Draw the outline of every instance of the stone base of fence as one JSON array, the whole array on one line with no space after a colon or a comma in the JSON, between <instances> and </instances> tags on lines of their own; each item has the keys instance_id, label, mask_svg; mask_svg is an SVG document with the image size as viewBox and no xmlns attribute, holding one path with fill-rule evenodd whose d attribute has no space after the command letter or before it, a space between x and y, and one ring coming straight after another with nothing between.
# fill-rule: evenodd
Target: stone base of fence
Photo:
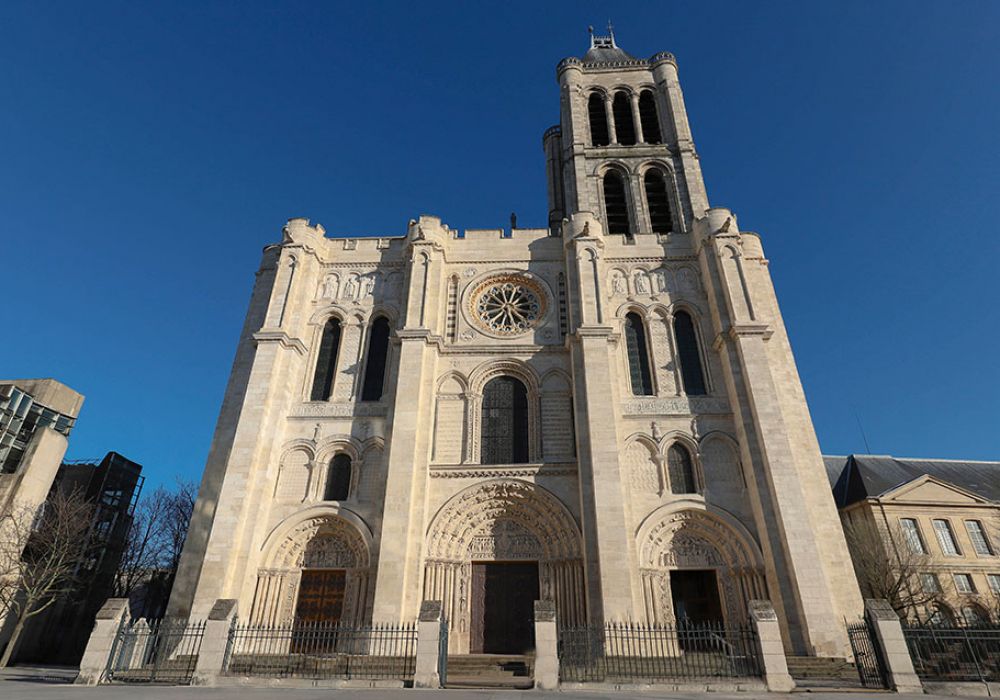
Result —
<instances>
[{"instance_id":1,"label":"stone base of fence","mask_svg":"<svg viewBox=\"0 0 1000 700\"><path fill-rule=\"evenodd\" d=\"M217 685L222 676L231 628L237 613L237 601L233 599L218 599L213 606L206 621L199 653L190 685L209 686Z\"/></svg>"},{"instance_id":2,"label":"stone base of fence","mask_svg":"<svg viewBox=\"0 0 1000 700\"><path fill-rule=\"evenodd\" d=\"M130 614L128 598L111 598L106 601L96 616L95 624L80 664L80 671L74 683L85 685L96 685L104 680L117 635L125 620Z\"/></svg>"},{"instance_id":3,"label":"stone base of fence","mask_svg":"<svg viewBox=\"0 0 1000 700\"><path fill-rule=\"evenodd\" d=\"M900 693L922 693L924 689L919 678L916 674L898 615L886 600L865 599L865 615L875 633L876 641L880 648L889 686Z\"/></svg>"},{"instance_id":4,"label":"stone base of fence","mask_svg":"<svg viewBox=\"0 0 1000 700\"><path fill-rule=\"evenodd\" d=\"M1000 697L1000 682L978 681L925 681L921 682L925 693L932 695L938 695L964 697Z\"/></svg>"},{"instance_id":5,"label":"stone base of fence","mask_svg":"<svg viewBox=\"0 0 1000 700\"><path fill-rule=\"evenodd\" d=\"M441 665L441 638L443 631L444 621L441 601L423 601L419 614L416 662L414 677L414 688L438 688L442 687L440 671Z\"/></svg>"},{"instance_id":6,"label":"stone base of fence","mask_svg":"<svg viewBox=\"0 0 1000 700\"><path fill-rule=\"evenodd\" d=\"M766 692L770 689L763 680L747 678L736 681L714 680L681 682L659 681L655 683L575 682L561 681L558 689L563 692L579 690L592 691L611 691L640 692L655 691L657 696L669 693L704 693Z\"/></svg>"},{"instance_id":7,"label":"stone base of fence","mask_svg":"<svg viewBox=\"0 0 1000 700\"><path fill-rule=\"evenodd\" d=\"M764 680L769 691L788 692L795 688L795 683L789 673L777 615L770 601L752 600L749 607L751 621L757 633L761 663L763 667Z\"/></svg>"},{"instance_id":8,"label":"stone base of fence","mask_svg":"<svg viewBox=\"0 0 1000 700\"><path fill-rule=\"evenodd\" d=\"M220 676L211 682L211 687L228 688L239 687L305 689L311 688L332 689L389 689L404 688L407 684L400 680L376 679L337 679L285 678L254 676Z\"/></svg>"}]
</instances>

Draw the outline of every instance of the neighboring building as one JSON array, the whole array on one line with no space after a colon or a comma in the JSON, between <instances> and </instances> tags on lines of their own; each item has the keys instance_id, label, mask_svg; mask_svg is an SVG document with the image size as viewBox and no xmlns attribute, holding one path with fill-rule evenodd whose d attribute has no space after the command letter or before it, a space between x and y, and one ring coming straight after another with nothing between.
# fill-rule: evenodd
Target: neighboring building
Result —
<instances>
[{"instance_id":1,"label":"neighboring building","mask_svg":"<svg viewBox=\"0 0 1000 700\"><path fill-rule=\"evenodd\" d=\"M911 613L915 618L975 624L992 619L1000 620L1000 462L982 462L899 458L871 455L852 455L848 457L825 457L829 480L844 523L864 523L884 534L886 560L899 562L895 549L907 549L921 556L922 568L914 584L922 587L922 592L939 594L939 599Z\"/></svg>"},{"instance_id":2,"label":"neighboring building","mask_svg":"<svg viewBox=\"0 0 1000 700\"><path fill-rule=\"evenodd\" d=\"M20 662L41 662L73 665L79 662L92 629L96 613L111 594L115 575L125 547L134 511L142 486L141 466L115 452L110 452L101 460L80 460L63 463L52 486L51 493L79 493L94 506L93 522L88 540L80 543L88 552L87 561L77 573L78 583L74 592L58 601L46 612L30 620L18 645L16 660Z\"/></svg>"},{"instance_id":3,"label":"neighboring building","mask_svg":"<svg viewBox=\"0 0 1000 700\"><path fill-rule=\"evenodd\" d=\"M84 399L82 395L53 379L31 379L27 380L0 380L0 512L4 512L16 504L20 507L37 507L46 498L67 449L69 436L77 418Z\"/></svg>"},{"instance_id":4,"label":"neighboring building","mask_svg":"<svg viewBox=\"0 0 1000 700\"><path fill-rule=\"evenodd\" d=\"M406 237L332 239L305 219L290 219L279 242L264 251L167 614L205 616L217 598L237 598L240 617L256 622L414 620L424 599L444 601L452 652L520 652L531 645L532 600L553 599L562 622L607 621L744 620L750 599L768 598L775 604L790 653L839 656L849 653L844 619L856 619L863 606L758 234L740 231L732 212L709 206L672 54L635 59L608 37L595 37L584 58L566 58L557 67L562 122L544 133L549 195L549 228L456 231L430 215L410 222Z\"/></svg>"}]
</instances>

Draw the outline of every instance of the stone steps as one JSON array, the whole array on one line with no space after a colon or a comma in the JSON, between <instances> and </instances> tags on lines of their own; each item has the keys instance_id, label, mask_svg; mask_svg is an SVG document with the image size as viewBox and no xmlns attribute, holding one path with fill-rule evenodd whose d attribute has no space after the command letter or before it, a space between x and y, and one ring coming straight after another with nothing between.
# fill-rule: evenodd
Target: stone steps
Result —
<instances>
[{"instance_id":1,"label":"stone steps","mask_svg":"<svg viewBox=\"0 0 1000 700\"><path fill-rule=\"evenodd\" d=\"M448 656L447 675L447 687L464 688L498 688L527 689L533 686L532 672L534 659L530 656L514 655L475 654L475 655Z\"/></svg>"},{"instance_id":2,"label":"stone steps","mask_svg":"<svg viewBox=\"0 0 1000 700\"><path fill-rule=\"evenodd\" d=\"M789 673L794 679L822 679L852 681L856 682L858 678L857 671L852 663L843 658L827 657L793 656L785 656Z\"/></svg>"}]
</instances>

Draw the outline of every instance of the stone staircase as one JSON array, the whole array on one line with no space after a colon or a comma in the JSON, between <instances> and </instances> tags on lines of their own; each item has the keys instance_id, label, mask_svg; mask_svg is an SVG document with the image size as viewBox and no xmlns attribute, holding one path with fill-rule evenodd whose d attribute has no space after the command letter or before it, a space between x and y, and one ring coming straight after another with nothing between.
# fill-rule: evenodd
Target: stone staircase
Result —
<instances>
[{"instance_id":1,"label":"stone staircase","mask_svg":"<svg viewBox=\"0 0 1000 700\"><path fill-rule=\"evenodd\" d=\"M860 685L858 673L853 663L844 658L801 656L786 656L787 665L789 673L799 686L815 685L820 686L844 686L848 687Z\"/></svg>"},{"instance_id":2,"label":"stone staircase","mask_svg":"<svg viewBox=\"0 0 1000 700\"><path fill-rule=\"evenodd\" d=\"M446 687L453 688L490 688L529 689L533 687L533 656L519 655L472 654L448 656Z\"/></svg>"}]
</instances>

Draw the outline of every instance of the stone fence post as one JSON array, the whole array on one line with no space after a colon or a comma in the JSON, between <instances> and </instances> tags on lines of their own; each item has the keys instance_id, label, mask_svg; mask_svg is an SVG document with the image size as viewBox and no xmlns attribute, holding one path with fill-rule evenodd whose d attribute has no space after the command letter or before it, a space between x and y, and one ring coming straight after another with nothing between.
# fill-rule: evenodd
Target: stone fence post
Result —
<instances>
[{"instance_id":1,"label":"stone fence post","mask_svg":"<svg viewBox=\"0 0 1000 700\"><path fill-rule=\"evenodd\" d=\"M923 693L922 684L914 669L898 615L886 599L865 599L865 615L870 627L875 633L876 639L872 641L878 645L885 668L889 685L899 693Z\"/></svg>"},{"instance_id":2,"label":"stone fence post","mask_svg":"<svg viewBox=\"0 0 1000 700\"><path fill-rule=\"evenodd\" d=\"M421 688L442 688L440 672L442 649L441 642L444 622L443 618L441 601L423 601L421 605L418 622L418 630L416 664L414 676L414 687ZM443 654L447 655L447 650L443 650Z\"/></svg>"},{"instance_id":3,"label":"stone fence post","mask_svg":"<svg viewBox=\"0 0 1000 700\"><path fill-rule=\"evenodd\" d=\"M109 662L119 630L130 615L129 601L125 598L109 598L97 613L96 620L80 664L80 670L74 683L86 685L96 685L104 680Z\"/></svg>"},{"instance_id":4,"label":"stone fence post","mask_svg":"<svg viewBox=\"0 0 1000 700\"><path fill-rule=\"evenodd\" d=\"M554 601L550 600L536 600L534 605L535 656L534 669L534 688L542 690L557 690L559 685L559 669L556 609Z\"/></svg>"},{"instance_id":5,"label":"stone fence post","mask_svg":"<svg viewBox=\"0 0 1000 700\"><path fill-rule=\"evenodd\" d=\"M232 625L237 613L237 601L233 599L217 599L214 604L207 618L193 676L191 681L191 685L215 685L222 672L229 640L229 635Z\"/></svg>"},{"instance_id":6,"label":"stone fence post","mask_svg":"<svg viewBox=\"0 0 1000 700\"><path fill-rule=\"evenodd\" d=\"M788 672L787 665L778 619L771 601L753 600L749 604L749 610L753 626L757 633L759 655L766 685L769 691L788 692L794 689L795 683Z\"/></svg>"}]
</instances>

